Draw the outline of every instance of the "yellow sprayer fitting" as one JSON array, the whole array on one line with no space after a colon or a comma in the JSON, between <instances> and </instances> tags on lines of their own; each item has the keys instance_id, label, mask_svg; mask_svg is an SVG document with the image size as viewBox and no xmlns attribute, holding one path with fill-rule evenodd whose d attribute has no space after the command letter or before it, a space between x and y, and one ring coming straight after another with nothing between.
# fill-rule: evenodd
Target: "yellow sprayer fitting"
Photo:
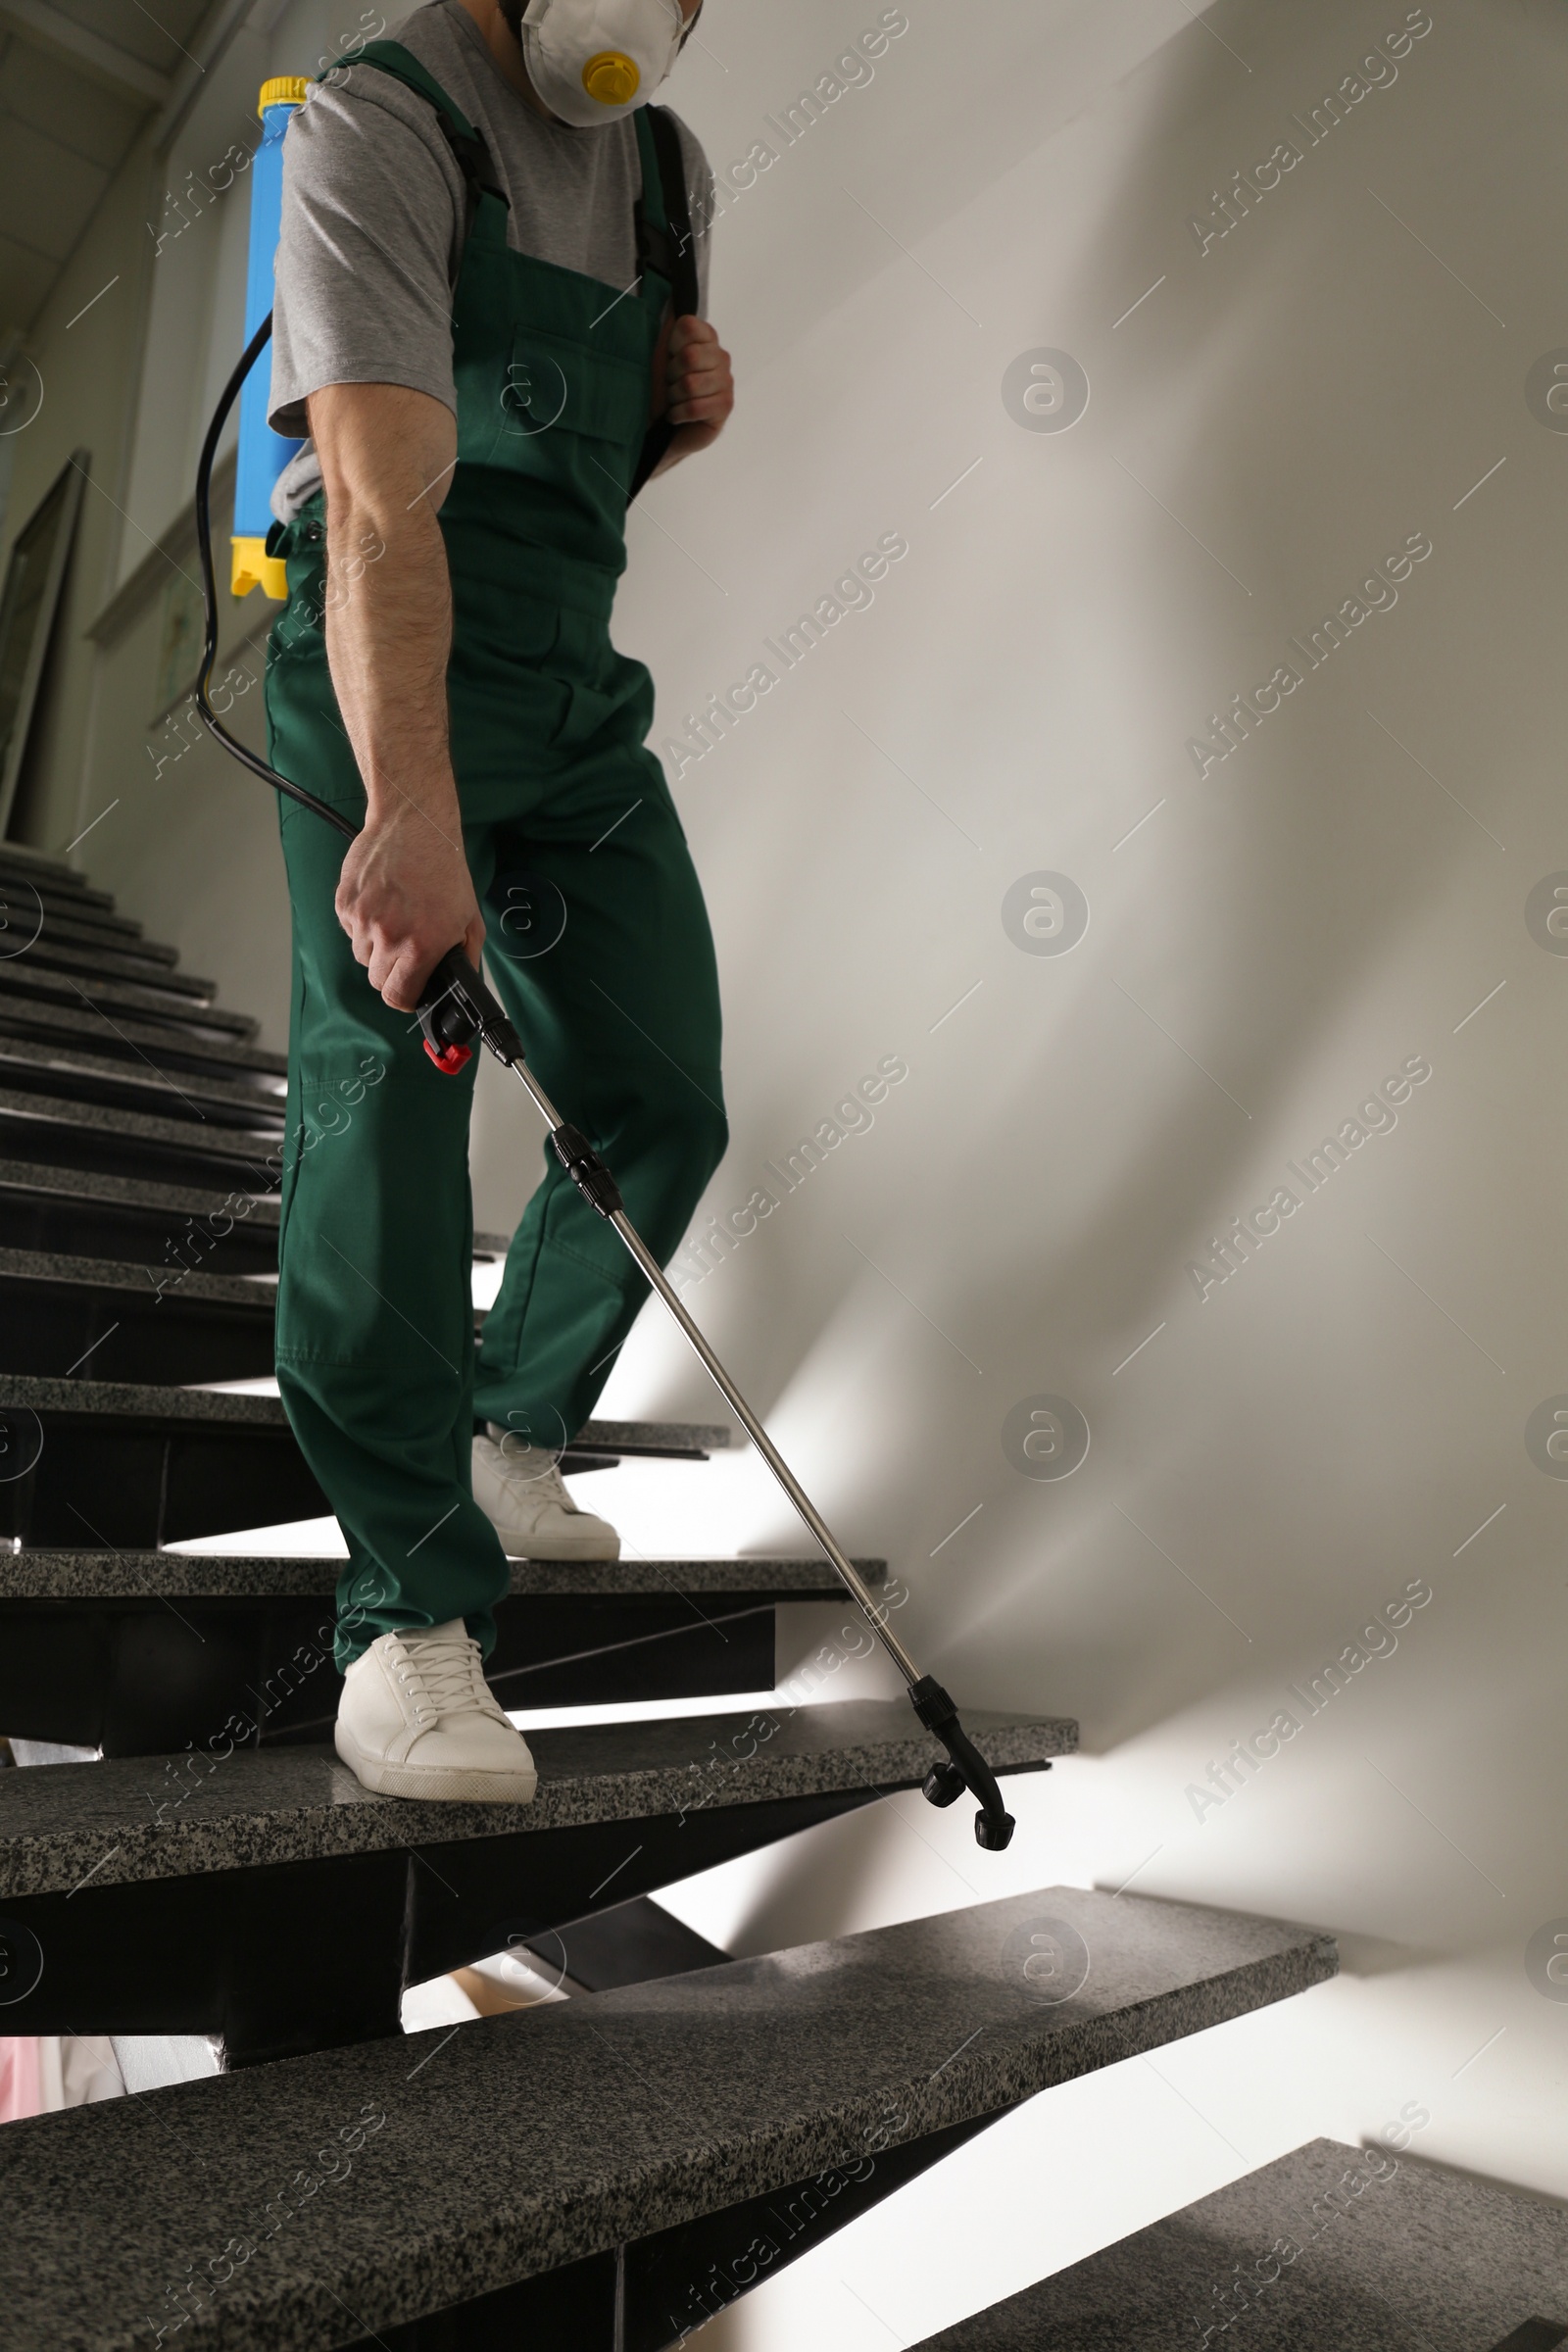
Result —
<instances>
[{"instance_id":1,"label":"yellow sprayer fitting","mask_svg":"<svg viewBox=\"0 0 1568 2352\"><path fill-rule=\"evenodd\" d=\"M240 599L259 586L270 600L280 603L287 602L288 591L285 561L267 556L265 537L236 537L231 540L231 594Z\"/></svg>"},{"instance_id":2,"label":"yellow sprayer fitting","mask_svg":"<svg viewBox=\"0 0 1568 2352\"><path fill-rule=\"evenodd\" d=\"M258 110L259 116L263 116L270 107L280 104L304 104L311 84L306 76L283 75L267 79L261 86Z\"/></svg>"},{"instance_id":3,"label":"yellow sprayer fitting","mask_svg":"<svg viewBox=\"0 0 1568 2352\"><path fill-rule=\"evenodd\" d=\"M583 68L581 78L584 89L593 100L606 106L620 106L629 103L640 87L640 72L634 61L619 51L608 50L593 56Z\"/></svg>"}]
</instances>

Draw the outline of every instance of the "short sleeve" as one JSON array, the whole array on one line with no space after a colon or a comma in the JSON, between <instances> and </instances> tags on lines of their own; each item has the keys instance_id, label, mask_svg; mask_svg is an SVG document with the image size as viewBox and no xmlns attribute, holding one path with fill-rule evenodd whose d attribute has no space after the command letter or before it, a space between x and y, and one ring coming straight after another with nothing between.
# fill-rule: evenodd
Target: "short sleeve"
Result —
<instances>
[{"instance_id":1,"label":"short sleeve","mask_svg":"<svg viewBox=\"0 0 1568 2352\"><path fill-rule=\"evenodd\" d=\"M426 393L456 411L451 325L452 286L466 197L461 173L429 106L389 77L362 65L337 87L317 87L291 122L285 139L281 233L277 256L270 420L276 431L296 439L308 433L304 402L329 383L387 382Z\"/></svg>"}]
</instances>

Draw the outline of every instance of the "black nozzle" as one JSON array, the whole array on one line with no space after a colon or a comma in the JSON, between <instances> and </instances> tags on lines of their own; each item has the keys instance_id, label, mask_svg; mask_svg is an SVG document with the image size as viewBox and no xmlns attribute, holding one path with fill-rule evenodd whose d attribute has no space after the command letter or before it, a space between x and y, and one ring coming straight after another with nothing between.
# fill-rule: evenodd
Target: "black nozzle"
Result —
<instances>
[{"instance_id":1,"label":"black nozzle","mask_svg":"<svg viewBox=\"0 0 1568 2352\"><path fill-rule=\"evenodd\" d=\"M939 1739L948 1751L948 1760L933 1767L922 1788L928 1802L944 1808L955 1802L966 1787L982 1807L975 1820L976 1841L987 1850L1004 1850L1009 1843L1016 1824L1005 1810L995 1774L962 1729L954 1700L934 1677L924 1676L910 1687L910 1700L921 1723Z\"/></svg>"}]
</instances>

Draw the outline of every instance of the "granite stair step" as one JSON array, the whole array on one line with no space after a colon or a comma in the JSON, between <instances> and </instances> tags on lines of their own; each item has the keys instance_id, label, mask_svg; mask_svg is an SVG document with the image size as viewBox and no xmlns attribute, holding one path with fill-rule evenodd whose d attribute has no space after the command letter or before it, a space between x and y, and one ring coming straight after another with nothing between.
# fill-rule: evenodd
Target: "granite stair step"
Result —
<instances>
[{"instance_id":1,"label":"granite stair step","mask_svg":"<svg viewBox=\"0 0 1568 2352\"><path fill-rule=\"evenodd\" d=\"M329 1645L341 1557L237 1557L99 1549L0 1552L0 1732L126 1757L198 1746L236 1710L255 1715L254 1692L273 1693L245 1744L273 1745L327 1739L339 1692L335 1674L320 1682L290 1679L289 1661ZM824 1647L803 1680L807 1691L828 1689L846 1657L865 1654L871 1638L820 1557L512 1562L510 1592L496 1607L497 1642L486 1671L505 1703L517 1710L772 1692L778 1681L777 1611L794 1603L841 1603L844 1638ZM856 1566L894 1610L905 1595L888 1585L886 1561L861 1558Z\"/></svg>"},{"instance_id":2,"label":"granite stair step","mask_svg":"<svg viewBox=\"0 0 1568 2352\"><path fill-rule=\"evenodd\" d=\"M275 1281L186 1270L176 1259L159 1265L0 1247L0 1374L66 1378L87 1369L96 1381L177 1387L272 1376L274 1362Z\"/></svg>"},{"instance_id":3,"label":"granite stair step","mask_svg":"<svg viewBox=\"0 0 1568 2352\"><path fill-rule=\"evenodd\" d=\"M0 844L0 874L20 874L24 877L57 881L69 887L79 889L86 887L80 871L65 861L18 841L8 840Z\"/></svg>"},{"instance_id":4,"label":"granite stair step","mask_svg":"<svg viewBox=\"0 0 1568 2352\"><path fill-rule=\"evenodd\" d=\"M127 929L107 923L92 909L78 907L66 901L64 911L45 907L39 937L41 945L52 941L72 947L93 949L123 960L129 966L145 966L154 982L177 965L180 952L172 944L146 939L135 924ZM13 930L25 937L23 905L14 902L11 920ZM30 906L31 921L37 923L40 906ZM0 904L5 902L4 882L0 879Z\"/></svg>"},{"instance_id":5,"label":"granite stair step","mask_svg":"<svg viewBox=\"0 0 1568 2352\"><path fill-rule=\"evenodd\" d=\"M217 1073L256 1074L262 1080L286 1079L286 1056L239 1039L204 1037L185 1029L118 1012L111 1014L77 999L64 1005L15 995L0 999L0 1035L103 1054L145 1065L145 1056L153 1056L160 1066Z\"/></svg>"},{"instance_id":6,"label":"granite stair step","mask_svg":"<svg viewBox=\"0 0 1568 2352\"><path fill-rule=\"evenodd\" d=\"M115 1016L127 1013L172 1029L250 1042L260 1026L254 1017L175 999L164 988L46 970L22 957L0 962L0 1001L30 1000L74 1006L89 1005Z\"/></svg>"},{"instance_id":7,"label":"granite stair step","mask_svg":"<svg viewBox=\"0 0 1568 2352\"><path fill-rule=\"evenodd\" d=\"M9 844L0 856L0 887L10 891L14 900L22 906L31 906L33 898L69 908L93 911L96 916L131 931L141 928L130 918L116 914L113 895L90 888L80 876L67 869L14 857Z\"/></svg>"},{"instance_id":8,"label":"granite stair step","mask_svg":"<svg viewBox=\"0 0 1568 2352\"><path fill-rule=\"evenodd\" d=\"M545 2352L658 2352L1024 2101L1065 2082L1304 1991L1334 1975L1334 1945L1309 1928L1058 1887L423 2034L372 2041L19 2124L0 2133L0 2190L9 2223L0 2251L0 2352L114 2352L180 2325L231 2352L315 2352L344 2346L414 2352L519 2345ZM1078 1941L1089 1972L1072 1999L1041 2002L1020 1962L1043 1919Z\"/></svg>"},{"instance_id":9,"label":"granite stair step","mask_svg":"<svg viewBox=\"0 0 1568 2352\"><path fill-rule=\"evenodd\" d=\"M270 1120L281 1129L287 1093L282 1077L222 1075L209 1067L197 1070L161 1067L156 1051L133 1055L104 1054L97 1039L90 1046L0 1036L0 1089L63 1101L101 1104L187 1122L250 1127Z\"/></svg>"},{"instance_id":10,"label":"granite stair step","mask_svg":"<svg viewBox=\"0 0 1568 2352\"><path fill-rule=\"evenodd\" d=\"M941 1752L905 1700L846 1702L531 1730L540 1786L530 1805L441 1803L369 1794L326 1746L239 1748L240 1723L216 1724L194 1752L0 1772L0 1910L12 1951L49 1954L31 1990L7 2002L8 2032L222 2032L232 2063L395 2032L403 1987L641 1894L900 1789L917 1788ZM999 1775L1041 1770L1076 1745L1076 1726L1061 1720L967 1711L966 1728ZM324 1649L297 1669L330 1687L331 1663Z\"/></svg>"},{"instance_id":11,"label":"granite stair step","mask_svg":"<svg viewBox=\"0 0 1568 2352\"><path fill-rule=\"evenodd\" d=\"M275 1274L278 1205L275 1198L198 1187L172 1185L106 1172L0 1158L0 1246L168 1266L184 1265L192 1272ZM507 1254L507 1236L474 1235L474 1264L492 1266Z\"/></svg>"},{"instance_id":12,"label":"granite stair step","mask_svg":"<svg viewBox=\"0 0 1568 2352\"><path fill-rule=\"evenodd\" d=\"M328 1514L330 1507L301 1455L279 1400L273 1396L164 1388L148 1384L0 1375L0 1435L15 1467L0 1487L0 1534L28 1546L74 1548L95 1544L131 1550ZM560 1458L566 1472L610 1466L627 1455L697 1461L731 1443L728 1426L590 1421Z\"/></svg>"},{"instance_id":13,"label":"granite stair step","mask_svg":"<svg viewBox=\"0 0 1568 2352\"><path fill-rule=\"evenodd\" d=\"M0 1248L0 1374L72 1378L91 1359L91 1377L100 1381L191 1387L270 1377L273 1374L276 1279L267 1272L224 1276L200 1271L204 1258L181 1222L165 1221L163 1262L119 1261L101 1256ZM237 1211L215 1206L207 1222L233 1224ZM493 1263L506 1245L495 1236L495 1250L475 1253L475 1262ZM482 1333L488 1309L475 1308L475 1334Z\"/></svg>"},{"instance_id":14,"label":"granite stair step","mask_svg":"<svg viewBox=\"0 0 1568 2352\"><path fill-rule=\"evenodd\" d=\"M202 1005L211 1004L218 993L217 983L182 972L164 959L149 959L143 953L127 954L93 939L71 941L64 936L65 924L45 920L36 939L13 959L21 969L37 968L81 976L114 979Z\"/></svg>"},{"instance_id":15,"label":"granite stair step","mask_svg":"<svg viewBox=\"0 0 1568 2352\"><path fill-rule=\"evenodd\" d=\"M80 1102L13 1085L0 1085L0 1157L145 1178L157 1183L231 1187L257 1192L274 1189L280 1164L280 1132L273 1101L259 1096L255 1128L201 1123L130 1109L119 1104Z\"/></svg>"},{"instance_id":16,"label":"granite stair step","mask_svg":"<svg viewBox=\"0 0 1568 2352\"><path fill-rule=\"evenodd\" d=\"M1234 2326L1248 2352L1547 2352L1568 2341L1568 2208L1373 2145L1362 2149L1326 2138L1315 2140L962 2324L923 2340L916 2352L1184 2352L1221 2341Z\"/></svg>"},{"instance_id":17,"label":"granite stair step","mask_svg":"<svg viewBox=\"0 0 1568 2352\"><path fill-rule=\"evenodd\" d=\"M211 1175L202 1186L173 1185L98 1170L0 1158L0 1246L66 1255L95 1256L221 1274L276 1274L278 1206L275 1199L212 1189Z\"/></svg>"}]
</instances>

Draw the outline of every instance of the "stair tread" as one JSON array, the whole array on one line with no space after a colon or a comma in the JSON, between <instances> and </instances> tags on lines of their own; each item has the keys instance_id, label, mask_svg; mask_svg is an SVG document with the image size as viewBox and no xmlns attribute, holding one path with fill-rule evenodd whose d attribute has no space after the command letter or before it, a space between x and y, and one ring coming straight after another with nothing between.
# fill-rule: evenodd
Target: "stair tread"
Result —
<instances>
[{"instance_id":1,"label":"stair tread","mask_svg":"<svg viewBox=\"0 0 1568 2352\"><path fill-rule=\"evenodd\" d=\"M0 1550L0 1603L25 1599L224 1598L331 1596L346 1563L340 1556L280 1555L251 1556L149 1550L104 1549L87 1550ZM843 1593L837 1576L822 1558L800 1555L731 1555L696 1558L635 1557L594 1562L511 1561L513 1594L692 1594ZM873 1589L887 1582L888 1562L880 1558L856 1558L852 1564Z\"/></svg>"},{"instance_id":2,"label":"stair tread","mask_svg":"<svg viewBox=\"0 0 1568 2352\"><path fill-rule=\"evenodd\" d=\"M130 1292L142 1299L155 1295L158 1286L148 1278L158 1273L173 1275L174 1269L130 1261L0 1247L0 1279ZM217 1275L191 1271L167 1286L163 1297L249 1308L270 1320L275 1306L275 1279Z\"/></svg>"},{"instance_id":3,"label":"stair tread","mask_svg":"<svg viewBox=\"0 0 1568 2352\"><path fill-rule=\"evenodd\" d=\"M46 1163L0 1158L0 1191L67 1197L72 1200L117 1207L144 1207L201 1216L226 1209L230 1196L224 1190L167 1184L155 1179L120 1176L107 1171L74 1169ZM253 1195L250 1220L275 1230L280 1210L274 1197Z\"/></svg>"},{"instance_id":4,"label":"stair tread","mask_svg":"<svg viewBox=\"0 0 1568 2352\"><path fill-rule=\"evenodd\" d=\"M1322 2138L1303 2146L971 2319L921 2341L920 2352L1186 2352L1207 2320L1215 2336L1245 2316L1245 2342L1260 2352L1498 2352L1533 2316L1568 2329L1568 2209L1441 2168ZM1288 2261L1280 2257L1281 2240L1298 2249ZM1238 2302L1238 2280L1251 2291Z\"/></svg>"},{"instance_id":5,"label":"stair tread","mask_svg":"<svg viewBox=\"0 0 1568 2352\"><path fill-rule=\"evenodd\" d=\"M60 859L19 841L7 840L0 849L0 871L20 873L24 878L50 876L77 888L85 888L84 879L76 869Z\"/></svg>"},{"instance_id":6,"label":"stair tread","mask_svg":"<svg viewBox=\"0 0 1568 2352\"><path fill-rule=\"evenodd\" d=\"M117 962L146 960L137 948L112 946L112 936L99 941L71 940L64 936L65 924L55 925L46 918L37 938L14 959L20 969L33 968L97 976L195 1000L209 1005L218 996L218 982L180 971L176 964L156 959L159 969L143 974L115 970Z\"/></svg>"},{"instance_id":7,"label":"stair tread","mask_svg":"<svg viewBox=\"0 0 1568 2352\"><path fill-rule=\"evenodd\" d=\"M156 1048L181 1062L211 1064L216 1068L239 1068L286 1078L286 1055L259 1047L246 1039L219 1040L203 1037L169 1024L126 1017L116 1018L112 1034L133 1048ZM105 1043L105 1021L88 1005L15 998L0 1001L0 1032L13 1036L25 1030L81 1042L89 1048Z\"/></svg>"},{"instance_id":8,"label":"stair tread","mask_svg":"<svg viewBox=\"0 0 1568 2352\"><path fill-rule=\"evenodd\" d=\"M207 1129L191 1121L166 1119L112 1104L85 1102L74 1099L0 1087L0 1113L45 1125L65 1126L120 1136L131 1142L164 1145L189 1154L239 1160L246 1137L254 1134L259 1152L276 1144L278 1129L275 1117L253 1130L235 1125Z\"/></svg>"},{"instance_id":9,"label":"stair tread","mask_svg":"<svg viewBox=\"0 0 1568 2352\"><path fill-rule=\"evenodd\" d=\"M0 1374L0 1408L17 1408L156 1422L242 1424L259 1427L287 1426L287 1416L279 1398L202 1389L170 1389L142 1383L97 1382ZM578 1449L612 1452L653 1447L662 1450L723 1450L731 1445L732 1433L727 1425L596 1420L588 1421L571 1444Z\"/></svg>"},{"instance_id":10,"label":"stair tread","mask_svg":"<svg viewBox=\"0 0 1568 2352\"><path fill-rule=\"evenodd\" d=\"M113 1207L149 1208L198 1216L227 1211L231 1194L93 1170L81 1170L45 1163L0 1158L0 1193L41 1195ZM245 1222L276 1232L279 1214L276 1197L250 1194L251 1211ZM509 1236L475 1232L472 1246L476 1258L505 1257L511 1243Z\"/></svg>"},{"instance_id":11,"label":"stair tread","mask_svg":"<svg viewBox=\"0 0 1568 2352\"><path fill-rule=\"evenodd\" d=\"M916 1786L942 1751L903 1700L862 1700L795 1708L542 1729L528 1734L540 1780L532 1804L460 1803L380 1796L365 1790L328 1745L233 1750L226 1755L126 1758L0 1773L0 1899L71 1890L91 1876L96 1886L428 1844L754 1803L859 1786ZM975 1711L964 1726L998 1771L1035 1768L1077 1746L1071 1721ZM758 1728L763 1716L777 1728L768 1736Z\"/></svg>"},{"instance_id":12,"label":"stair tread","mask_svg":"<svg viewBox=\"0 0 1568 2352\"><path fill-rule=\"evenodd\" d=\"M56 978L40 967L28 973L19 961L10 965L0 962L0 991L17 998L38 997L48 1002L57 999L68 1004L101 1004L109 1008L150 1012L163 1017L169 1027L177 1029L187 1024L230 1033L243 1040L254 1035L258 1024L253 1017L207 1006L177 1012L165 993L129 982L107 979L79 982L63 974Z\"/></svg>"},{"instance_id":13,"label":"stair tread","mask_svg":"<svg viewBox=\"0 0 1568 2352\"><path fill-rule=\"evenodd\" d=\"M1014 2107L1048 2087L1305 1989L1335 1973L1334 1945L1311 1929L1122 1896L1058 1887L596 1994L460 2029L362 2044L21 2123L0 2133L0 2188L9 2224L0 2252L0 2348L109 2352L170 2308L164 2292L242 2228L266 2230L261 2208L317 2149L360 2118L385 2118L352 2157L351 2186L301 2201L276 2234L259 2235L206 2323L230 2352L295 2352L341 2344L577 2259L844 2168L858 2178L879 2149ZM1083 1992L1063 2005L1038 2002L1000 1962L1009 1940L1045 1914L1074 1924L1093 1956ZM775 2216L781 2249L798 2217Z\"/></svg>"},{"instance_id":14,"label":"stair tread","mask_svg":"<svg viewBox=\"0 0 1568 2352\"><path fill-rule=\"evenodd\" d=\"M119 918L105 919L99 910L89 907L65 913L46 907L42 936L74 947L102 948L104 952L174 970L178 964L178 950L172 944L146 939L138 930L126 931Z\"/></svg>"},{"instance_id":15,"label":"stair tread","mask_svg":"<svg viewBox=\"0 0 1568 2352\"><path fill-rule=\"evenodd\" d=\"M224 1077L210 1071L165 1070L138 1056L128 1059L94 1052L89 1046L18 1039L0 1033L0 1079L13 1067L99 1079L155 1096L171 1095L249 1110L281 1121L284 1111L284 1084L278 1075L258 1073L254 1081ZM45 1087L25 1091L41 1100L72 1101L79 1099L69 1094L52 1095Z\"/></svg>"}]
</instances>

